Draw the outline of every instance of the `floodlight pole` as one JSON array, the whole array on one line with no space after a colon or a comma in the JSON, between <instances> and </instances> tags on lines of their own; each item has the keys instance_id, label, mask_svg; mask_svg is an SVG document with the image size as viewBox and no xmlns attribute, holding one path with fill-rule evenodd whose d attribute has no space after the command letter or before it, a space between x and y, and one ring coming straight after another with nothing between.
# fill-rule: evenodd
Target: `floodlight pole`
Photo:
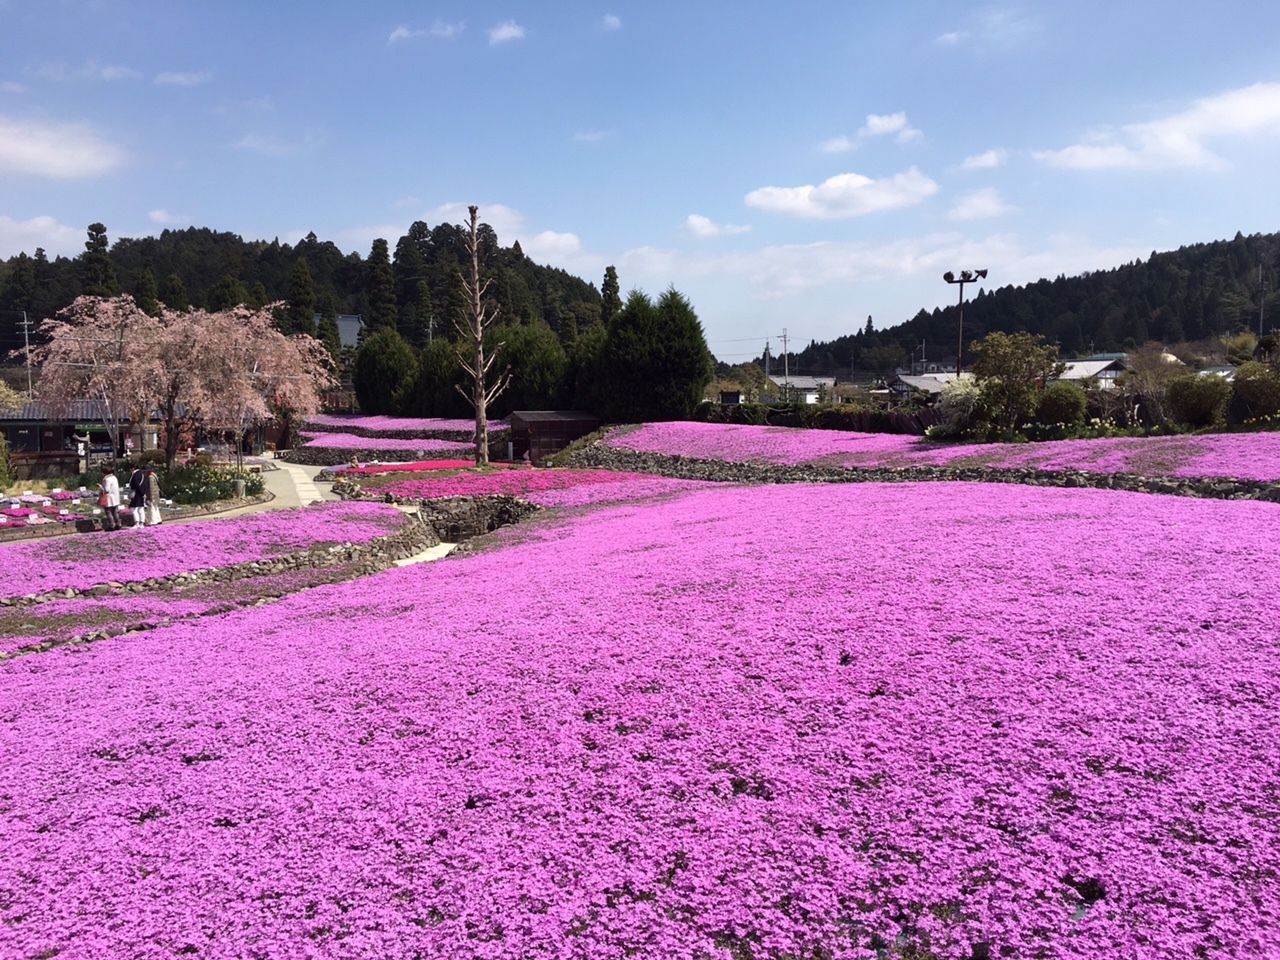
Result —
<instances>
[{"instance_id":1,"label":"floodlight pole","mask_svg":"<svg viewBox=\"0 0 1280 960\"><path fill-rule=\"evenodd\" d=\"M986 278L988 273L987 268L974 271L963 270L958 277L950 271L944 274L943 278L947 283L959 285L959 325L956 373L957 380L961 378L962 368L963 340L963 307L964 301L963 294L964 284Z\"/></svg>"}]
</instances>

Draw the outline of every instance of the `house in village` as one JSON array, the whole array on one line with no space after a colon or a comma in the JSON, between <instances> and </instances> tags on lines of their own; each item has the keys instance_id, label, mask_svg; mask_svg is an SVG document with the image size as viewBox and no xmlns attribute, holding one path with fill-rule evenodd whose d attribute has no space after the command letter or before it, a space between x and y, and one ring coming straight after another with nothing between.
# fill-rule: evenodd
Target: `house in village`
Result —
<instances>
[{"instance_id":1,"label":"house in village","mask_svg":"<svg viewBox=\"0 0 1280 960\"><path fill-rule=\"evenodd\" d=\"M835 377L819 377L796 375L785 375L780 377L772 375L769 379L778 389L780 399L784 402L814 404L832 399L836 381Z\"/></svg>"}]
</instances>

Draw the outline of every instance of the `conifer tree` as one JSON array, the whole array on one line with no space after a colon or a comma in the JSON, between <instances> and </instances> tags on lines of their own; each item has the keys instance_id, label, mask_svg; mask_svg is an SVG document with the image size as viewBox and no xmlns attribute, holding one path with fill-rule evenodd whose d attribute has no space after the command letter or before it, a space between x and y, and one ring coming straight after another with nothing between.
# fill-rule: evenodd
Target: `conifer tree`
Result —
<instances>
[{"instance_id":1,"label":"conifer tree","mask_svg":"<svg viewBox=\"0 0 1280 960\"><path fill-rule=\"evenodd\" d=\"M614 316L622 307L618 277L615 267L611 265L606 268L601 290L602 301L601 306L601 322L607 327Z\"/></svg>"},{"instance_id":2,"label":"conifer tree","mask_svg":"<svg viewBox=\"0 0 1280 960\"><path fill-rule=\"evenodd\" d=\"M381 329L395 329L397 325L397 303L395 291L395 278L390 259L387 240L379 238L374 240L369 258L366 262L366 279L369 307L364 326L370 334Z\"/></svg>"},{"instance_id":3,"label":"conifer tree","mask_svg":"<svg viewBox=\"0 0 1280 960\"><path fill-rule=\"evenodd\" d=\"M288 304L285 314L285 333L302 333L312 336L316 336L316 296L313 280L306 257L299 257L290 278Z\"/></svg>"},{"instance_id":4,"label":"conifer tree","mask_svg":"<svg viewBox=\"0 0 1280 960\"><path fill-rule=\"evenodd\" d=\"M139 276L135 285L134 298L137 305L144 313L157 318L160 314L160 305L158 301L158 291L156 279L151 267L147 265Z\"/></svg>"},{"instance_id":5,"label":"conifer tree","mask_svg":"<svg viewBox=\"0 0 1280 960\"><path fill-rule=\"evenodd\" d=\"M120 293L120 286L116 272L109 253L109 243L105 226L101 223L93 223L88 228L88 239L85 244L86 252L82 257L85 271L82 289L84 296L113 297Z\"/></svg>"}]
</instances>

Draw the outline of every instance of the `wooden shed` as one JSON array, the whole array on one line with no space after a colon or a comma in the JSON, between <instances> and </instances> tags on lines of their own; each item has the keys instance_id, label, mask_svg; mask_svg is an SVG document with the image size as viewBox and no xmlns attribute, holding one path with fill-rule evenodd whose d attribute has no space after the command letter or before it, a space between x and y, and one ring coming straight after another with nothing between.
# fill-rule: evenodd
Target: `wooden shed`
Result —
<instances>
[{"instance_id":1,"label":"wooden shed","mask_svg":"<svg viewBox=\"0 0 1280 960\"><path fill-rule=\"evenodd\" d=\"M515 411L509 416L512 459L521 460L527 455L531 461L536 461L563 449L576 440L598 429L600 423L599 418L581 411Z\"/></svg>"}]
</instances>

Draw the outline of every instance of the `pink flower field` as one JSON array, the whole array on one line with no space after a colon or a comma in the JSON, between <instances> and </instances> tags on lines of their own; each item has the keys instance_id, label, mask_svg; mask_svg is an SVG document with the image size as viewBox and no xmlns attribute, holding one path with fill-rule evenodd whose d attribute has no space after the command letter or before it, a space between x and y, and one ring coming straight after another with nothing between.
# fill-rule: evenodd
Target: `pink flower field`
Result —
<instances>
[{"instance_id":1,"label":"pink flower field","mask_svg":"<svg viewBox=\"0 0 1280 960\"><path fill-rule=\"evenodd\" d=\"M605 443L622 449L706 459L788 465L812 463L840 467L983 466L1002 468L1030 468L1187 477L1229 477L1249 480L1280 481L1280 433L1221 434L1058 441L1030 444L936 444L911 436L756 426L675 422L645 424L635 429L616 432Z\"/></svg>"},{"instance_id":2,"label":"pink flower field","mask_svg":"<svg viewBox=\"0 0 1280 960\"><path fill-rule=\"evenodd\" d=\"M338 431L355 428L375 434L380 432L389 433L418 432L424 434L447 431L473 433L475 428L475 419L443 418L412 418L381 416L321 414L310 417L307 422L309 426ZM491 431L505 430L509 424L502 420L491 420L488 425Z\"/></svg>"},{"instance_id":3,"label":"pink flower field","mask_svg":"<svg viewBox=\"0 0 1280 960\"><path fill-rule=\"evenodd\" d=\"M270 558L324 543L361 543L399 531L406 521L405 515L389 504L336 502L293 510L258 513L232 520L220 519L93 535L0 544L0 563L6 571L0 581L0 597L16 597L70 588L81 590L109 581L132 582Z\"/></svg>"},{"instance_id":4,"label":"pink flower field","mask_svg":"<svg viewBox=\"0 0 1280 960\"><path fill-rule=\"evenodd\" d=\"M474 444L465 442L425 438L403 439L380 437L374 438L344 433L300 431L300 435L307 440L305 446L313 448L367 450L373 449L384 450L438 452L455 454L475 449Z\"/></svg>"},{"instance_id":5,"label":"pink flower field","mask_svg":"<svg viewBox=\"0 0 1280 960\"><path fill-rule=\"evenodd\" d=\"M450 475L408 479L392 479L369 488L380 493L388 493L403 499L424 499L459 496L511 495L547 507L585 506L598 503L643 500L675 492L707 488L716 484L605 470L533 469L516 469L499 473L477 473L469 470Z\"/></svg>"},{"instance_id":6,"label":"pink flower field","mask_svg":"<svg viewBox=\"0 0 1280 960\"><path fill-rule=\"evenodd\" d=\"M721 487L503 528L496 549L311 590L271 605L0 663L0 956L80 958L772 958L1268 958L1280 956L1280 683L1275 624L1280 621L1280 561L1274 504L969 483Z\"/></svg>"}]
</instances>

